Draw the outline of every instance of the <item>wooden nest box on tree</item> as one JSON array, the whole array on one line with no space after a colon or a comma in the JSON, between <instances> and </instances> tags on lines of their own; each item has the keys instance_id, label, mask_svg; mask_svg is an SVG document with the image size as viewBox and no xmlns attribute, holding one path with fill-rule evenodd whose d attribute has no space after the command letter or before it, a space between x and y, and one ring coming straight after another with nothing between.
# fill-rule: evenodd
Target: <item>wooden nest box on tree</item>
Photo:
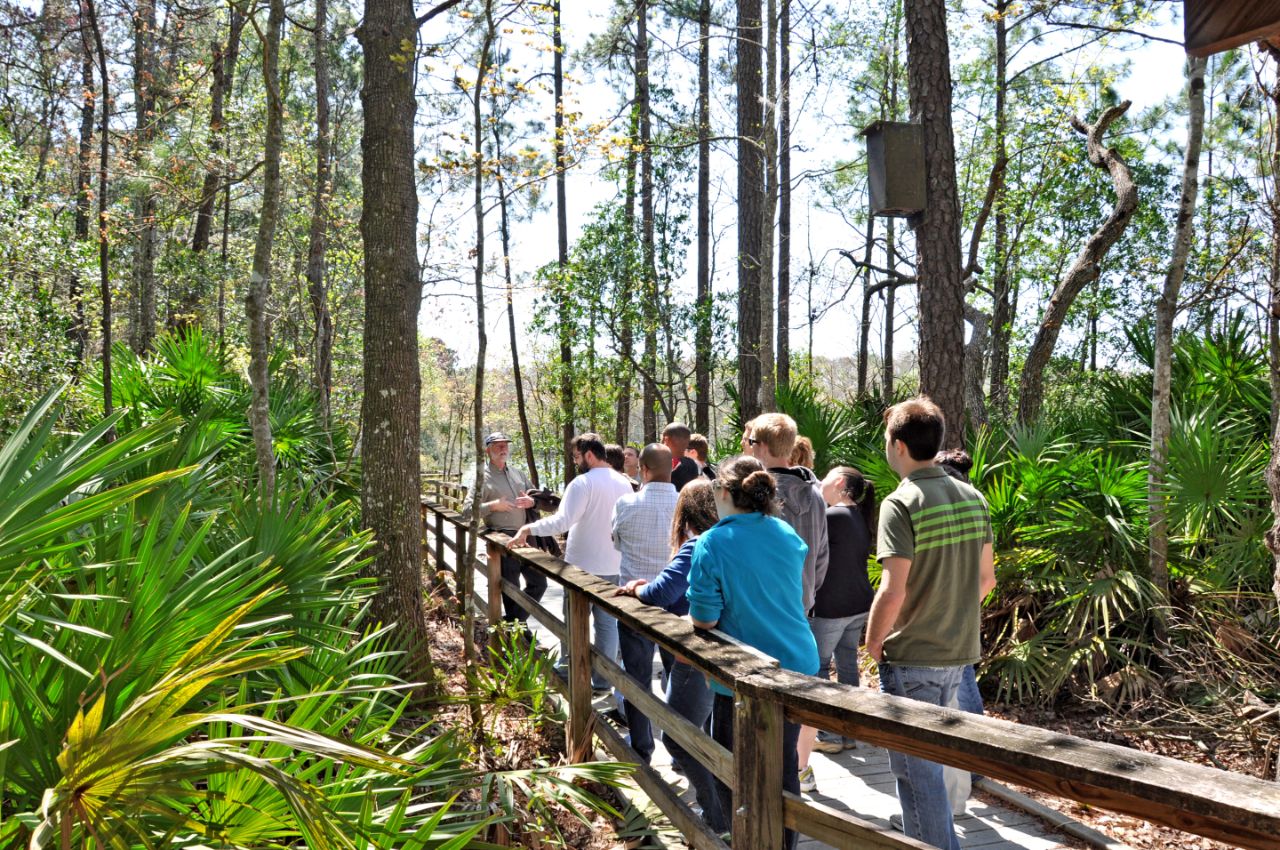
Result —
<instances>
[{"instance_id":1,"label":"wooden nest box on tree","mask_svg":"<svg viewBox=\"0 0 1280 850\"><path fill-rule=\"evenodd\" d=\"M921 127L918 123L877 121L864 128L861 133L867 140L869 196L871 216L908 217L922 212L925 207L925 168Z\"/></svg>"},{"instance_id":2,"label":"wooden nest box on tree","mask_svg":"<svg viewBox=\"0 0 1280 850\"><path fill-rule=\"evenodd\" d=\"M1280 0L1184 0L1184 41L1187 53L1196 56L1206 56L1257 41L1265 41L1280 49Z\"/></svg>"}]
</instances>

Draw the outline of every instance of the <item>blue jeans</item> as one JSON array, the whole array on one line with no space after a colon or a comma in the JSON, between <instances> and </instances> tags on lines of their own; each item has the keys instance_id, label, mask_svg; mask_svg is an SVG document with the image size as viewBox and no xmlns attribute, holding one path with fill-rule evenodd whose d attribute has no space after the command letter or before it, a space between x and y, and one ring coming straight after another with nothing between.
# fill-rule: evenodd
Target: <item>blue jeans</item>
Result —
<instances>
[{"instance_id":1,"label":"blue jeans","mask_svg":"<svg viewBox=\"0 0 1280 850\"><path fill-rule=\"evenodd\" d=\"M618 626L619 649L622 665L627 674L647 691L652 690L653 666L655 643L625 626ZM650 720L631 701L624 698L622 706L630 734L630 745L647 765L655 748Z\"/></svg>"},{"instance_id":2,"label":"blue jeans","mask_svg":"<svg viewBox=\"0 0 1280 850\"><path fill-rule=\"evenodd\" d=\"M602 609L593 605L591 617L593 625L593 647L596 653L611 660L618 660L618 627L617 620ZM608 681L592 673L592 688L598 690L610 687ZM605 576L595 576L615 585L619 584L619 574ZM567 591L564 597L564 622L568 623L569 594ZM569 650L567 645L562 644L561 649L562 664L567 662Z\"/></svg>"},{"instance_id":3,"label":"blue jeans","mask_svg":"<svg viewBox=\"0 0 1280 850\"><path fill-rule=\"evenodd\" d=\"M548 587L548 579L535 568L511 556L504 554L501 558L501 574L503 579L519 587L521 575L524 577L524 592L535 601L540 601ZM527 622L530 615L512 598L503 593L503 620L507 622Z\"/></svg>"},{"instance_id":4,"label":"blue jeans","mask_svg":"<svg viewBox=\"0 0 1280 850\"><path fill-rule=\"evenodd\" d=\"M711 728L713 738L732 753L734 738L734 701L732 696L713 693ZM798 795L800 791L799 784L797 745L800 727L797 723L783 722L783 789ZM715 785L720 798L722 813L733 813L732 789L717 779ZM795 850L799 835L793 830L785 828L783 850Z\"/></svg>"},{"instance_id":5,"label":"blue jeans","mask_svg":"<svg viewBox=\"0 0 1280 850\"><path fill-rule=\"evenodd\" d=\"M868 612L848 617L834 618L809 617L809 624L817 644L819 661L818 678L825 680L829 679L831 663L834 656L838 682L856 687L861 683L858 662L858 649ZM841 736L820 729L819 736L822 740L842 741ZM852 739L844 739L846 745L852 745Z\"/></svg>"},{"instance_id":6,"label":"blue jeans","mask_svg":"<svg viewBox=\"0 0 1280 850\"><path fill-rule=\"evenodd\" d=\"M670 668L666 691L666 700L673 710L696 726L705 730L709 727L712 704L712 693L703 674L684 662L675 661ZM675 765L681 768L694 791L697 801L703 812L703 818L712 831L722 833L729 830L731 826L716 789L716 780L711 771L689 753L669 734L663 733L663 741Z\"/></svg>"},{"instance_id":7,"label":"blue jeans","mask_svg":"<svg viewBox=\"0 0 1280 850\"><path fill-rule=\"evenodd\" d=\"M890 766L897 780L897 792L903 812L904 833L943 850L961 850L954 828L951 807L945 785L943 766L919 757L906 755L889 750ZM884 661L879 666L882 692L945 707L955 705L964 667L921 667L901 666Z\"/></svg>"}]
</instances>

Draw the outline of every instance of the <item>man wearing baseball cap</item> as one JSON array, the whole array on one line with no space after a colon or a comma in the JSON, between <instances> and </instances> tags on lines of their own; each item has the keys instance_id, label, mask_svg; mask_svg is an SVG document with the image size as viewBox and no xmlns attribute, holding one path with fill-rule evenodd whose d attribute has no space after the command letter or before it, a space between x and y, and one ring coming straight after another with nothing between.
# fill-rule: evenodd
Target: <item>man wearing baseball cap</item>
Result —
<instances>
[{"instance_id":1,"label":"man wearing baseball cap","mask_svg":"<svg viewBox=\"0 0 1280 850\"><path fill-rule=\"evenodd\" d=\"M485 437L484 444L489 461L485 464L481 497L480 515L487 529L494 530L513 536L526 522L527 510L534 507L534 500L526 493L533 487L524 473L508 464L511 448L511 439L502 432L494 432ZM502 575L505 580L519 586L520 576L524 575L524 592L536 601L541 599L547 588L547 578L533 568L504 553L501 564ZM511 598L503 594L504 619L509 622L527 622L529 614ZM471 502L468 500L464 517L469 518Z\"/></svg>"}]
</instances>

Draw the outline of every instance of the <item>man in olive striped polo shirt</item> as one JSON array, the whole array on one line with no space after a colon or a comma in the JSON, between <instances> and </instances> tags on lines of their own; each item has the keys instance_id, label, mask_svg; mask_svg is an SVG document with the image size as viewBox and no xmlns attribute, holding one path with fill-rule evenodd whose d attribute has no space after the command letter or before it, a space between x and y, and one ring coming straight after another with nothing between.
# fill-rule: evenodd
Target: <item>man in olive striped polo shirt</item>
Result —
<instances>
[{"instance_id":1,"label":"man in olive striped polo shirt","mask_svg":"<svg viewBox=\"0 0 1280 850\"><path fill-rule=\"evenodd\" d=\"M877 548L883 576L867 624L866 649L879 665L882 691L942 706L953 706L964 668L979 659L979 606L995 584L990 521L986 502L974 487L950 477L933 462L943 440L945 421L941 411L929 398L921 397L898 404L886 411L886 455L890 465L902 478L898 488L881 503ZM960 850L940 764L890 751L890 763L896 778L905 834L945 850Z\"/></svg>"}]
</instances>

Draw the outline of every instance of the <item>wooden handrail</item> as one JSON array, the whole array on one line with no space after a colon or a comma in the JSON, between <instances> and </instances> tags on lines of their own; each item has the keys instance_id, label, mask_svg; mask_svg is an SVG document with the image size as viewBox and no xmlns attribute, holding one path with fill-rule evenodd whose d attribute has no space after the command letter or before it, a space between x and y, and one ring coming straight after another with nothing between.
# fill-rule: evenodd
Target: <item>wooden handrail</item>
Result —
<instances>
[{"instance_id":1,"label":"wooden handrail","mask_svg":"<svg viewBox=\"0 0 1280 850\"><path fill-rule=\"evenodd\" d=\"M831 843L873 847L920 848L919 842L782 791L780 761L782 718L1065 797L1255 850L1280 850L1280 784L988 717L974 715L782 670L775 661L718 633L694 629L688 620L614 593L615 586L533 548L510 549L505 534L481 532L488 545L489 613L496 617L502 592L514 597L542 623L555 616L501 579L500 562L504 554L532 567L563 586L569 602L569 623L558 631L567 637L569 662L569 746L576 757L591 753L593 734L608 737L591 708L591 673L593 666L620 688L660 728L677 730L672 735L715 774L735 780L734 844L753 847L778 846L784 825ZM601 607L627 627L655 641L735 691L736 728L755 732L735 735L735 752L730 753L665 707L659 699L635 684L613 661L593 657L587 616L592 605ZM424 531L429 535L451 525L457 535L466 525L459 514L424 499ZM654 799L666 811L675 795L660 795ZM687 810L672 821L688 824ZM692 735L701 736L695 746L688 745Z\"/></svg>"}]
</instances>

